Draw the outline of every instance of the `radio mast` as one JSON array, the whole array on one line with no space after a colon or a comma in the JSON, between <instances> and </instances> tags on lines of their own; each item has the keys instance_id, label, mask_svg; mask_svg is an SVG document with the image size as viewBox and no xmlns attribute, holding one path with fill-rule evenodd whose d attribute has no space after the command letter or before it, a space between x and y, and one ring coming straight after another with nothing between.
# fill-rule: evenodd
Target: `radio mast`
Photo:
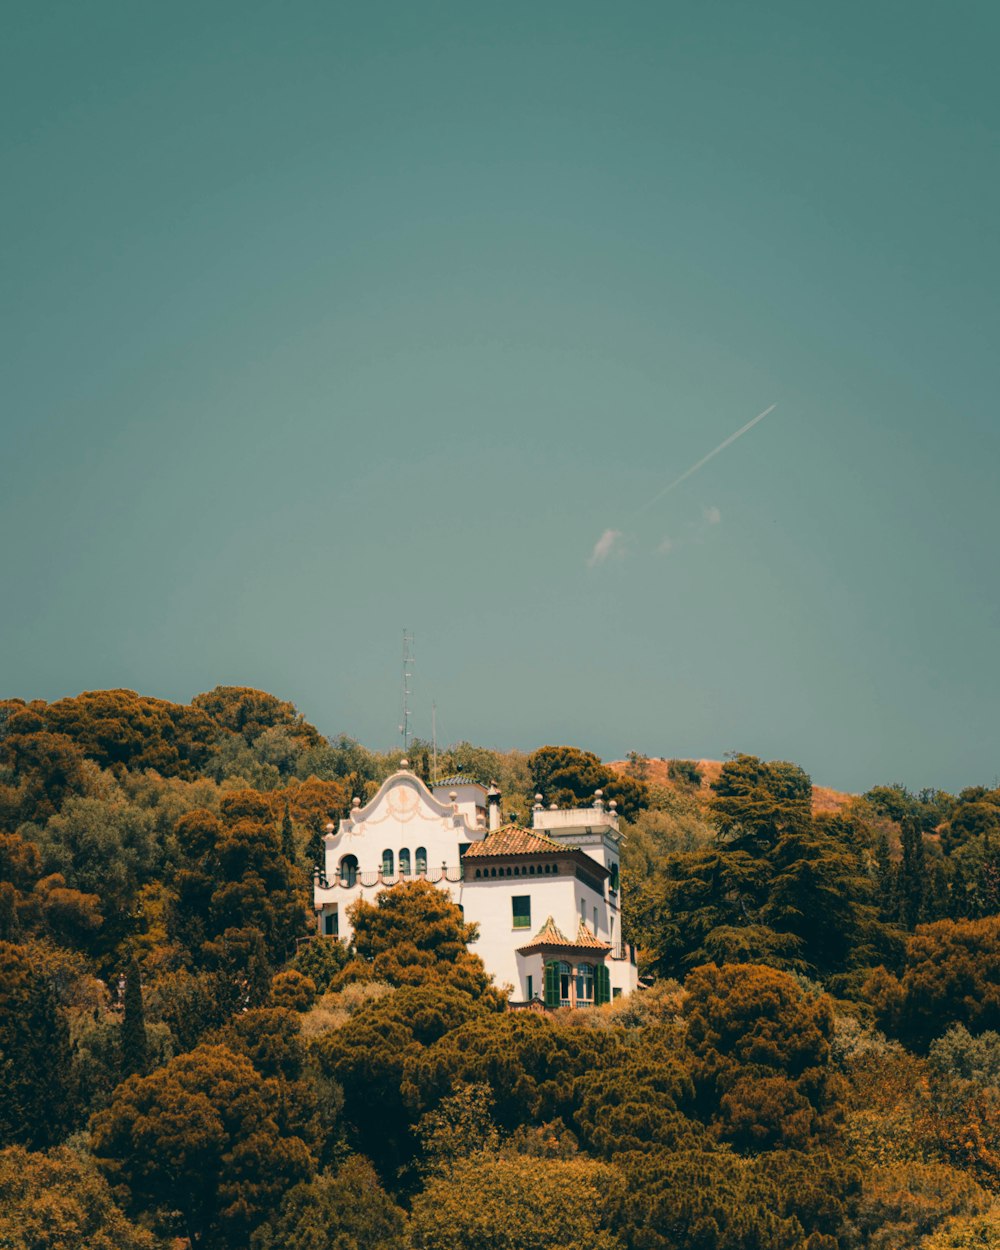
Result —
<instances>
[{"instance_id":1,"label":"radio mast","mask_svg":"<svg viewBox=\"0 0 1000 1250\"><path fill-rule=\"evenodd\" d=\"M411 734L410 725L410 710L409 701L411 692L410 685L414 663L414 659L412 654L413 634L404 628L402 636L402 692L401 723L398 728L402 738L404 756L408 755Z\"/></svg>"}]
</instances>

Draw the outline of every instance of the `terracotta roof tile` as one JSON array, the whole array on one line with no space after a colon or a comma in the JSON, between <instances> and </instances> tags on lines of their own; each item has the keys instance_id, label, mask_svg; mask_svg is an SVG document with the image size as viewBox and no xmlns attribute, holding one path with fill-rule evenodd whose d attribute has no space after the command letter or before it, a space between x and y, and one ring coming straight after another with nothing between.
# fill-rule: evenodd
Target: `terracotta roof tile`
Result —
<instances>
[{"instance_id":1,"label":"terracotta roof tile","mask_svg":"<svg viewBox=\"0 0 1000 1250\"><path fill-rule=\"evenodd\" d=\"M528 943L518 949L518 953L527 953L533 950L548 948L556 948L568 950L583 949L606 952L611 949L610 944L597 938L582 919L579 923L577 937L573 940L568 939L559 929L550 915L540 930Z\"/></svg>"},{"instance_id":2,"label":"terracotta roof tile","mask_svg":"<svg viewBox=\"0 0 1000 1250\"><path fill-rule=\"evenodd\" d=\"M511 825L507 825L488 833L482 841L475 842L470 845L463 858L518 855L529 854L548 854L578 850L579 848L554 840L541 833Z\"/></svg>"}]
</instances>

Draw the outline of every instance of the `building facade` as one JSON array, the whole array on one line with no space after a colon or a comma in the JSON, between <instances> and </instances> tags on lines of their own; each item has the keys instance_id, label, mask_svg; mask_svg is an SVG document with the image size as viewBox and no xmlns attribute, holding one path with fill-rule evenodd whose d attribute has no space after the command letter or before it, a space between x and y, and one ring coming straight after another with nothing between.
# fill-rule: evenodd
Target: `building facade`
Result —
<instances>
[{"instance_id":1,"label":"building facade","mask_svg":"<svg viewBox=\"0 0 1000 1250\"><path fill-rule=\"evenodd\" d=\"M350 815L326 830L323 868L315 875L314 902L319 932L348 941L353 936L347 908L360 897L370 901L382 890L407 880L427 879L446 891L480 933L469 949L479 955L499 986L507 987L512 1004L538 1002L550 1006L594 1006L637 987L634 952L622 939L620 892L620 830L614 803L606 806L599 790L590 808L546 809L537 800L529 829L501 822L499 792L463 778L450 778L429 788L404 763L400 770L388 778L366 806L355 799Z\"/></svg>"}]
</instances>

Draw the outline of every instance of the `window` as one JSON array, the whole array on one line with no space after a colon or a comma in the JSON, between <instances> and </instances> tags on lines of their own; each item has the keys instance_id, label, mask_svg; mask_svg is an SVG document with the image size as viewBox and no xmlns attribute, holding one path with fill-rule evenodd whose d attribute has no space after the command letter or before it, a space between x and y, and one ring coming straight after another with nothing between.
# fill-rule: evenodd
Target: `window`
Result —
<instances>
[{"instance_id":1,"label":"window","mask_svg":"<svg viewBox=\"0 0 1000 1250\"><path fill-rule=\"evenodd\" d=\"M579 900L580 912L580 919L584 924L586 921L586 900L582 898Z\"/></svg>"},{"instance_id":2,"label":"window","mask_svg":"<svg viewBox=\"0 0 1000 1250\"><path fill-rule=\"evenodd\" d=\"M593 931L596 937L598 931L598 908L595 906L593 909Z\"/></svg>"},{"instance_id":3,"label":"window","mask_svg":"<svg viewBox=\"0 0 1000 1250\"><path fill-rule=\"evenodd\" d=\"M621 987L615 987L612 992L614 1000L618 998L622 995L622 991Z\"/></svg>"},{"instance_id":4,"label":"window","mask_svg":"<svg viewBox=\"0 0 1000 1250\"><path fill-rule=\"evenodd\" d=\"M415 854L415 865L417 875L426 874L427 870L427 855L426 848L422 847L417 847Z\"/></svg>"},{"instance_id":5,"label":"window","mask_svg":"<svg viewBox=\"0 0 1000 1250\"><path fill-rule=\"evenodd\" d=\"M357 858L353 855L347 855L342 858L340 865L340 878L342 886L352 888L356 883L358 868L358 863Z\"/></svg>"},{"instance_id":6,"label":"window","mask_svg":"<svg viewBox=\"0 0 1000 1250\"><path fill-rule=\"evenodd\" d=\"M411 875L411 859L409 849L401 849L399 853L399 872L401 876L408 877Z\"/></svg>"},{"instance_id":7,"label":"window","mask_svg":"<svg viewBox=\"0 0 1000 1250\"><path fill-rule=\"evenodd\" d=\"M546 1006L552 1008L571 1005L572 968L567 962L553 960L545 963L544 970L544 1001Z\"/></svg>"},{"instance_id":8,"label":"window","mask_svg":"<svg viewBox=\"0 0 1000 1250\"><path fill-rule=\"evenodd\" d=\"M594 965L584 963L577 966L576 975L576 1003L577 1007L591 1006L594 1001Z\"/></svg>"},{"instance_id":9,"label":"window","mask_svg":"<svg viewBox=\"0 0 1000 1250\"><path fill-rule=\"evenodd\" d=\"M532 1000L534 996L533 991L533 976L528 974L527 981L527 997L528 1001Z\"/></svg>"},{"instance_id":10,"label":"window","mask_svg":"<svg viewBox=\"0 0 1000 1250\"><path fill-rule=\"evenodd\" d=\"M335 906L333 911L325 912L323 918L323 931L326 936L339 937L339 912Z\"/></svg>"},{"instance_id":11,"label":"window","mask_svg":"<svg viewBox=\"0 0 1000 1250\"><path fill-rule=\"evenodd\" d=\"M558 964L559 986L559 1006L571 1006L571 992L572 970L570 965L563 960Z\"/></svg>"},{"instance_id":12,"label":"window","mask_svg":"<svg viewBox=\"0 0 1000 1250\"><path fill-rule=\"evenodd\" d=\"M512 927L516 929L529 928L531 924L530 909L530 896L513 896L512 901Z\"/></svg>"},{"instance_id":13,"label":"window","mask_svg":"<svg viewBox=\"0 0 1000 1250\"><path fill-rule=\"evenodd\" d=\"M611 869L611 874L609 887L612 892L617 893L619 890L619 866L617 862L613 862L610 867Z\"/></svg>"},{"instance_id":14,"label":"window","mask_svg":"<svg viewBox=\"0 0 1000 1250\"><path fill-rule=\"evenodd\" d=\"M388 878L394 876L394 857L392 849L387 849L383 851L382 860L382 872L383 878Z\"/></svg>"}]
</instances>

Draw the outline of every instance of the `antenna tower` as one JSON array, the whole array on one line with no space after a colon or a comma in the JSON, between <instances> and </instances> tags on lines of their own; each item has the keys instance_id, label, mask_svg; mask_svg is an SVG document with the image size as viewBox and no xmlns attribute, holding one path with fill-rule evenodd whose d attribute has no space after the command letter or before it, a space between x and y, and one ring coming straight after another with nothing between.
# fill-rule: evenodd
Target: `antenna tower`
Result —
<instances>
[{"instance_id":1,"label":"antenna tower","mask_svg":"<svg viewBox=\"0 0 1000 1250\"><path fill-rule=\"evenodd\" d=\"M414 662L412 652L413 634L404 629L402 647L402 722L399 727L399 731L402 737L404 755L408 755L411 734L410 727L410 713L409 700L411 692L410 685Z\"/></svg>"}]
</instances>

